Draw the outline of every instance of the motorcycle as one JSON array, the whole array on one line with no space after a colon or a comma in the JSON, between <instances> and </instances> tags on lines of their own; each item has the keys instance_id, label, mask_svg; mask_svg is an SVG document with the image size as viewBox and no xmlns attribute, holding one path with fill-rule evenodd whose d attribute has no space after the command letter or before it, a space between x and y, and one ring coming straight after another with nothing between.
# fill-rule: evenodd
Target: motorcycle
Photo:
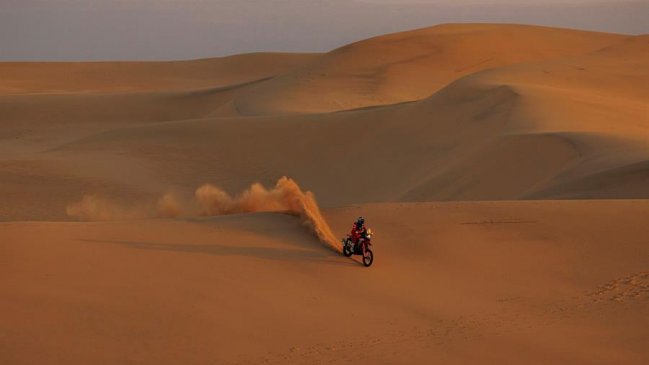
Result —
<instances>
[{"instance_id":1,"label":"motorcycle","mask_svg":"<svg viewBox=\"0 0 649 365\"><path fill-rule=\"evenodd\" d=\"M373 253L371 249L372 244L371 241L373 234L372 230L368 229L364 239L361 239L359 244L355 244L352 240L351 236L348 235L342 239L343 251L343 255L347 257L354 255L358 255L362 256L362 262L365 267L369 267L373 262Z\"/></svg>"}]
</instances>

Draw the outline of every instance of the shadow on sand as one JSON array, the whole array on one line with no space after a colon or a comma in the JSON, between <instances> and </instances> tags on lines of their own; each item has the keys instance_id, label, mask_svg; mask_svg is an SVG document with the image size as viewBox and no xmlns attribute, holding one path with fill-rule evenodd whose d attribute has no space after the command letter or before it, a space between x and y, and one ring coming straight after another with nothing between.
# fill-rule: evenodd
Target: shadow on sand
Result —
<instances>
[{"instance_id":1,"label":"shadow on sand","mask_svg":"<svg viewBox=\"0 0 649 365\"><path fill-rule=\"evenodd\" d=\"M343 257L338 254L323 247L320 249L307 249L279 248L248 246L230 246L218 244L180 244L117 240L80 239L84 242L111 244L121 245L133 249L166 251L213 255L222 256L238 256L251 257L269 260L292 261L296 260L318 262L331 264L352 265L354 264L347 260L342 260Z\"/></svg>"}]
</instances>

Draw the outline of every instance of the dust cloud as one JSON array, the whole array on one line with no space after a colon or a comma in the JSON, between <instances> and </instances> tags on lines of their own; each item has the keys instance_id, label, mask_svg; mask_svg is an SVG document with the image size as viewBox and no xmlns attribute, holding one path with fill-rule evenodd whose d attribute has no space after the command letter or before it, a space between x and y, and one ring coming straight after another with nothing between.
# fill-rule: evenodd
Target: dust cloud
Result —
<instances>
[{"instance_id":1,"label":"dust cloud","mask_svg":"<svg viewBox=\"0 0 649 365\"><path fill-rule=\"evenodd\" d=\"M86 195L79 201L68 205L66 209L67 215L80 220L93 221L140 219L157 217L162 218L201 216L214 216L258 212L284 212L299 217L304 225L310 229L322 242L337 250L339 245L327 222L323 216L313 193L309 191L304 192L295 181L287 177L281 177L273 187L268 189L259 183L255 183L238 195L231 195L219 187L209 184L202 185L195 191L193 199L184 199L172 193L166 193L154 202L126 205L109 199L94 195Z\"/></svg>"}]
</instances>

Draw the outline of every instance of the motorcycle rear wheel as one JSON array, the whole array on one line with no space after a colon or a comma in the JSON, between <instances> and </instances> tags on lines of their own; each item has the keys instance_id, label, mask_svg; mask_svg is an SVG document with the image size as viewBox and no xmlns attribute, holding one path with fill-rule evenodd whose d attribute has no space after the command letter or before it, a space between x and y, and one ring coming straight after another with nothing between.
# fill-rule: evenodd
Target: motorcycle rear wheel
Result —
<instances>
[{"instance_id":1,"label":"motorcycle rear wheel","mask_svg":"<svg viewBox=\"0 0 649 365\"><path fill-rule=\"evenodd\" d=\"M366 247L363 257L362 261L364 266L367 267L371 266L373 262L373 253L371 249L367 248Z\"/></svg>"}]
</instances>

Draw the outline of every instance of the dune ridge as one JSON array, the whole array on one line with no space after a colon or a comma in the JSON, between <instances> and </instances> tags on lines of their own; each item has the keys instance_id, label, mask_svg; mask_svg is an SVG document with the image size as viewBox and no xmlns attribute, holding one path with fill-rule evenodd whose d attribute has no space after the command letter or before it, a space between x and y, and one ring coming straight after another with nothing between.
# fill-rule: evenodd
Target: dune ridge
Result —
<instances>
[{"instance_id":1,"label":"dune ridge","mask_svg":"<svg viewBox=\"0 0 649 365\"><path fill-rule=\"evenodd\" d=\"M257 53L251 53L218 58L177 61L143 62L136 61L94 62L3 62L0 68L0 93L21 95L38 94L112 93L123 92L140 92L166 90L192 90L244 83L269 77L287 71L316 57L319 54Z\"/></svg>"}]
</instances>

